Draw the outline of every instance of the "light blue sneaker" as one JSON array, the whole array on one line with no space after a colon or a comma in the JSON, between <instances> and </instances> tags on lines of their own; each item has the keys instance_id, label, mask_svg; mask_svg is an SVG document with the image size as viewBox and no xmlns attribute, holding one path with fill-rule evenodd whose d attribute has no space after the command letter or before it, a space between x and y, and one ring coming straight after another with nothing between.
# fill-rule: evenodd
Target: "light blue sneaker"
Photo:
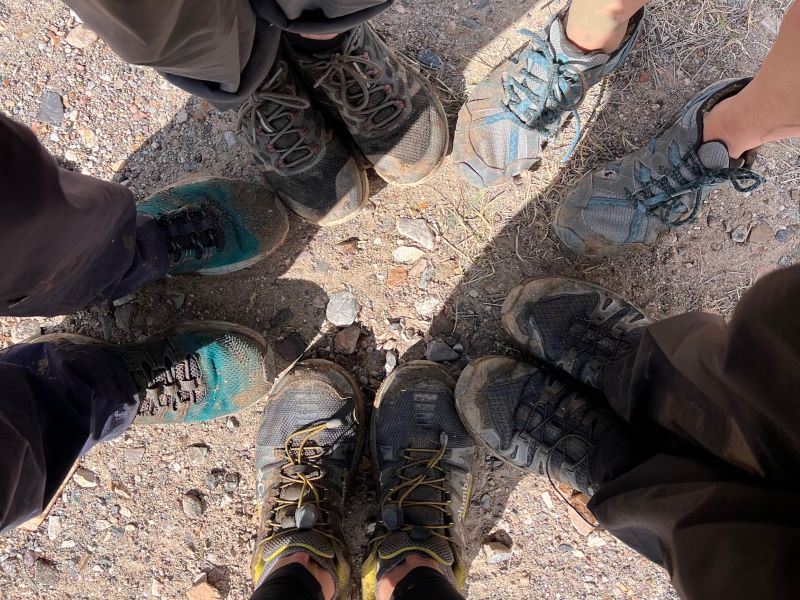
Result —
<instances>
[{"instance_id":1,"label":"light blue sneaker","mask_svg":"<svg viewBox=\"0 0 800 600\"><path fill-rule=\"evenodd\" d=\"M576 120L576 134L566 157L571 154L579 139L581 130L577 109L583 101L589 88L617 69L628 55L639 34L644 8L630 20L628 32L620 48L611 55L600 52L584 52L573 45L566 37L564 21L566 10L560 12L539 32L522 31L530 40L477 86L459 113L454 140L453 159L457 169L467 181L477 187L485 187L503 183L533 166L541 158L542 144L554 136L567 115L572 114Z\"/></svg>"},{"instance_id":2,"label":"light blue sneaker","mask_svg":"<svg viewBox=\"0 0 800 600\"><path fill-rule=\"evenodd\" d=\"M194 272L210 275L229 273L248 267L263 259L282 243L288 230L288 221L285 210L268 187L254 183L223 178L197 178L175 184L150 196L137 204L137 213L154 219L163 235L170 258L169 275Z\"/></svg>"},{"instance_id":3,"label":"light blue sneaker","mask_svg":"<svg viewBox=\"0 0 800 600\"><path fill-rule=\"evenodd\" d=\"M739 159L731 159L724 143L717 141L703 142L702 116L720 101L735 94L748 84L749 79L728 79L713 84L695 96L645 148L635 151L584 176L565 196L555 214L554 226L561 241L578 254L609 255L629 247L652 245L663 232L695 221L708 192L730 182L738 192L753 191L764 182L764 178L750 170L756 157L756 151L748 151Z\"/></svg>"}]
</instances>

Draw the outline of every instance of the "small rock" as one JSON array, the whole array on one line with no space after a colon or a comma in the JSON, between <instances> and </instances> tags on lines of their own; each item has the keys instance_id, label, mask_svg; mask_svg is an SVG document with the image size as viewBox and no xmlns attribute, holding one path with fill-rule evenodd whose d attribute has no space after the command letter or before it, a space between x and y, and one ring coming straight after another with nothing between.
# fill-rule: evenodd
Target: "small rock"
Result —
<instances>
[{"instance_id":1,"label":"small rock","mask_svg":"<svg viewBox=\"0 0 800 600\"><path fill-rule=\"evenodd\" d=\"M428 251L434 249L434 235L430 227L424 219L399 218L396 224L396 228L399 234L417 243Z\"/></svg>"},{"instance_id":2,"label":"small rock","mask_svg":"<svg viewBox=\"0 0 800 600\"><path fill-rule=\"evenodd\" d=\"M139 464L142 460L144 456L145 452L145 447L132 447L130 448L125 448L123 451L123 457L126 462L133 464Z\"/></svg>"},{"instance_id":3,"label":"small rock","mask_svg":"<svg viewBox=\"0 0 800 600\"><path fill-rule=\"evenodd\" d=\"M80 25L68 33L65 40L70 46L80 49L85 49L92 45L98 38L97 34L93 31L81 25Z\"/></svg>"},{"instance_id":4,"label":"small rock","mask_svg":"<svg viewBox=\"0 0 800 600\"><path fill-rule=\"evenodd\" d=\"M793 264L793 260L791 256L789 255L785 255L780 258L778 262L778 266L783 268L791 266Z\"/></svg>"},{"instance_id":5,"label":"small rock","mask_svg":"<svg viewBox=\"0 0 800 600\"><path fill-rule=\"evenodd\" d=\"M226 428L232 432L240 428L240 423L238 419L234 416L229 416L226 420Z\"/></svg>"},{"instance_id":6,"label":"small rock","mask_svg":"<svg viewBox=\"0 0 800 600\"><path fill-rule=\"evenodd\" d=\"M782 243L788 240L790 236L789 230L785 228L776 231L775 236L775 240Z\"/></svg>"},{"instance_id":7,"label":"small rock","mask_svg":"<svg viewBox=\"0 0 800 600\"><path fill-rule=\"evenodd\" d=\"M76 164L79 158L77 154L77 153L70 149L69 149L64 152L64 159L68 161Z\"/></svg>"},{"instance_id":8,"label":"small rock","mask_svg":"<svg viewBox=\"0 0 800 600\"><path fill-rule=\"evenodd\" d=\"M131 324L136 307L132 304L126 304L115 309L114 314L115 323L118 329L125 331L129 331L131 327Z\"/></svg>"},{"instance_id":9,"label":"small rock","mask_svg":"<svg viewBox=\"0 0 800 600\"><path fill-rule=\"evenodd\" d=\"M210 471L208 475L206 475L205 480L206 486L210 489L215 489L224 482L225 476L225 469L215 468Z\"/></svg>"},{"instance_id":10,"label":"small rock","mask_svg":"<svg viewBox=\"0 0 800 600\"><path fill-rule=\"evenodd\" d=\"M478 29L482 26L480 24L477 20L470 18L465 18L460 21L460 24L464 27L474 30Z\"/></svg>"},{"instance_id":11,"label":"small rock","mask_svg":"<svg viewBox=\"0 0 800 600\"><path fill-rule=\"evenodd\" d=\"M212 586L206 581L200 581L194 585L191 589L186 592L186 596L188 600L220 600L221 596L218 590Z\"/></svg>"},{"instance_id":12,"label":"small rock","mask_svg":"<svg viewBox=\"0 0 800 600\"><path fill-rule=\"evenodd\" d=\"M119 510L120 514L123 518L128 519L132 517L132 511L126 507L122 506Z\"/></svg>"},{"instance_id":13,"label":"small rock","mask_svg":"<svg viewBox=\"0 0 800 600\"><path fill-rule=\"evenodd\" d=\"M589 547L596 548L600 547L605 546L607 542L601 537L601 535L596 532L592 532L587 539L587 544Z\"/></svg>"},{"instance_id":14,"label":"small rock","mask_svg":"<svg viewBox=\"0 0 800 600\"><path fill-rule=\"evenodd\" d=\"M97 146L96 136L95 132L91 129L87 127L80 127L76 130L83 144L88 148L93 148Z\"/></svg>"},{"instance_id":15,"label":"small rock","mask_svg":"<svg viewBox=\"0 0 800 600\"><path fill-rule=\"evenodd\" d=\"M408 272L405 268L401 267L396 267L389 270L387 274L386 283L391 287L397 287L405 284L408 278Z\"/></svg>"},{"instance_id":16,"label":"small rock","mask_svg":"<svg viewBox=\"0 0 800 600\"><path fill-rule=\"evenodd\" d=\"M186 110L181 109L175 114L175 118L174 119L175 123L180 124L185 123L188 119L188 114Z\"/></svg>"},{"instance_id":17,"label":"small rock","mask_svg":"<svg viewBox=\"0 0 800 600\"><path fill-rule=\"evenodd\" d=\"M409 246L401 246L393 251L393 259L397 262L405 264L412 264L416 262L424 256L424 252L418 248Z\"/></svg>"},{"instance_id":18,"label":"small rock","mask_svg":"<svg viewBox=\"0 0 800 600\"><path fill-rule=\"evenodd\" d=\"M417 58L420 64L428 68L436 70L443 67L443 60L432 50L426 49L419 52Z\"/></svg>"},{"instance_id":19,"label":"small rock","mask_svg":"<svg viewBox=\"0 0 800 600\"><path fill-rule=\"evenodd\" d=\"M549 492L545 491L541 495L542 500L548 510L552 510L554 507L551 496L550 496Z\"/></svg>"},{"instance_id":20,"label":"small rock","mask_svg":"<svg viewBox=\"0 0 800 600\"><path fill-rule=\"evenodd\" d=\"M314 262L315 268L318 272L325 274L329 273L331 271L331 267L329 263L320 258L316 258Z\"/></svg>"},{"instance_id":21,"label":"small rock","mask_svg":"<svg viewBox=\"0 0 800 600\"><path fill-rule=\"evenodd\" d=\"M384 366L384 370L387 376L393 372L397 365L397 356L394 351L389 351L386 353L386 357Z\"/></svg>"},{"instance_id":22,"label":"small rock","mask_svg":"<svg viewBox=\"0 0 800 600\"><path fill-rule=\"evenodd\" d=\"M60 124L63 119L64 113L64 107L62 99L58 93L51 91L47 91L43 93L38 115L40 121L46 122L55 125Z\"/></svg>"},{"instance_id":23,"label":"small rock","mask_svg":"<svg viewBox=\"0 0 800 600\"><path fill-rule=\"evenodd\" d=\"M558 546L558 550L565 553L573 551L573 547L571 545L567 544L561 544Z\"/></svg>"},{"instance_id":24,"label":"small rock","mask_svg":"<svg viewBox=\"0 0 800 600\"><path fill-rule=\"evenodd\" d=\"M74 540L66 540L62 542L61 547L63 549L71 549L75 548L77 544Z\"/></svg>"},{"instance_id":25,"label":"small rock","mask_svg":"<svg viewBox=\"0 0 800 600\"><path fill-rule=\"evenodd\" d=\"M753 227L750 231L747 241L751 243L765 243L772 240L774 236L772 228L766 223L760 223Z\"/></svg>"},{"instance_id":26,"label":"small rock","mask_svg":"<svg viewBox=\"0 0 800 600\"><path fill-rule=\"evenodd\" d=\"M232 131L228 130L223 133L223 137L228 147L232 149L237 146L239 142L236 134Z\"/></svg>"},{"instance_id":27,"label":"small rock","mask_svg":"<svg viewBox=\"0 0 800 600\"><path fill-rule=\"evenodd\" d=\"M292 332L285 338L276 344L275 348L282 358L289 362L293 362L303 355L306 349L307 345L306 341L296 332Z\"/></svg>"},{"instance_id":28,"label":"small rock","mask_svg":"<svg viewBox=\"0 0 800 600\"><path fill-rule=\"evenodd\" d=\"M205 506L201 498L196 495L191 493L187 493L182 497L181 502L182 509L185 515L191 519L197 519L201 518L205 510Z\"/></svg>"},{"instance_id":29,"label":"small rock","mask_svg":"<svg viewBox=\"0 0 800 600\"><path fill-rule=\"evenodd\" d=\"M151 596L158 598L162 597L164 589L163 583L153 577L151 580L151 591L150 589Z\"/></svg>"},{"instance_id":30,"label":"small rock","mask_svg":"<svg viewBox=\"0 0 800 600\"><path fill-rule=\"evenodd\" d=\"M98 480L97 474L90 470L85 468L80 468L74 473L73 479L78 486L82 488L97 488Z\"/></svg>"},{"instance_id":31,"label":"small rock","mask_svg":"<svg viewBox=\"0 0 800 600\"><path fill-rule=\"evenodd\" d=\"M739 225L732 231L730 235L732 240L738 243L742 243L746 242L748 237L749 231L749 227L745 225Z\"/></svg>"},{"instance_id":32,"label":"small rock","mask_svg":"<svg viewBox=\"0 0 800 600\"><path fill-rule=\"evenodd\" d=\"M719 222L719 218L712 214L707 215L706 223L707 221L707 226L712 227L716 226Z\"/></svg>"},{"instance_id":33,"label":"small rock","mask_svg":"<svg viewBox=\"0 0 800 600\"><path fill-rule=\"evenodd\" d=\"M47 531L48 540L52 541L56 540L62 531L62 527L61 522L59 517L55 516L50 516L48 520Z\"/></svg>"},{"instance_id":34,"label":"small rock","mask_svg":"<svg viewBox=\"0 0 800 600\"><path fill-rule=\"evenodd\" d=\"M429 294L418 299L415 303L415 309L419 315L425 318L431 317L439 311L440 305L440 300L436 297Z\"/></svg>"},{"instance_id":35,"label":"small rock","mask_svg":"<svg viewBox=\"0 0 800 600\"><path fill-rule=\"evenodd\" d=\"M456 360L459 358L459 354L448 345L442 341L434 340L427 345L426 355L427 359L434 362L443 362Z\"/></svg>"},{"instance_id":36,"label":"small rock","mask_svg":"<svg viewBox=\"0 0 800 600\"><path fill-rule=\"evenodd\" d=\"M480 504L482 509L486 511L490 510L492 506L492 497L488 494L483 494L480 499Z\"/></svg>"},{"instance_id":37,"label":"small rock","mask_svg":"<svg viewBox=\"0 0 800 600\"><path fill-rule=\"evenodd\" d=\"M790 224L795 224L800 222L800 210L792 208L786 211L786 217Z\"/></svg>"},{"instance_id":38,"label":"small rock","mask_svg":"<svg viewBox=\"0 0 800 600\"><path fill-rule=\"evenodd\" d=\"M203 444L196 444L190 446L186 448L186 453L189 460L192 464L198 464L202 463L208 454L210 449L207 445Z\"/></svg>"},{"instance_id":39,"label":"small rock","mask_svg":"<svg viewBox=\"0 0 800 600\"><path fill-rule=\"evenodd\" d=\"M677 245L678 241L678 235L673 232L671 232L666 238L665 242L667 246L673 246Z\"/></svg>"},{"instance_id":40,"label":"small rock","mask_svg":"<svg viewBox=\"0 0 800 600\"><path fill-rule=\"evenodd\" d=\"M59 583L60 577L60 573L52 562L42 559L37 559L35 563L35 580L38 584L46 586L55 586Z\"/></svg>"},{"instance_id":41,"label":"small rock","mask_svg":"<svg viewBox=\"0 0 800 600\"><path fill-rule=\"evenodd\" d=\"M513 558L512 550L505 543L498 541L492 541L483 545L483 550L488 563L492 564L496 564L508 561Z\"/></svg>"},{"instance_id":42,"label":"small rock","mask_svg":"<svg viewBox=\"0 0 800 600\"><path fill-rule=\"evenodd\" d=\"M230 472L225 474L224 478L223 487L227 492L233 492L237 489L240 484L241 478L239 474L235 472Z\"/></svg>"},{"instance_id":43,"label":"small rock","mask_svg":"<svg viewBox=\"0 0 800 600\"><path fill-rule=\"evenodd\" d=\"M360 306L352 293L347 290L341 290L334 293L330 296L326 311L326 317L328 321L337 326L344 327L351 325L355 320L360 310Z\"/></svg>"},{"instance_id":44,"label":"small rock","mask_svg":"<svg viewBox=\"0 0 800 600\"><path fill-rule=\"evenodd\" d=\"M95 528L99 531L103 531L108 529L111 527L111 523L107 520L103 519L97 519L95 522Z\"/></svg>"},{"instance_id":45,"label":"small rock","mask_svg":"<svg viewBox=\"0 0 800 600\"><path fill-rule=\"evenodd\" d=\"M116 299L112 301L113 306L118 307L122 306L131 302L136 298L136 294L132 293Z\"/></svg>"},{"instance_id":46,"label":"small rock","mask_svg":"<svg viewBox=\"0 0 800 600\"><path fill-rule=\"evenodd\" d=\"M423 271L420 276L418 287L421 289L425 290L427 289L435 274L435 269L433 265L429 263Z\"/></svg>"},{"instance_id":47,"label":"small rock","mask_svg":"<svg viewBox=\"0 0 800 600\"><path fill-rule=\"evenodd\" d=\"M170 302L176 310L180 309L185 303L185 294L180 292L176 292L169 295L169 300Z\"/></svg>"},{"instance_id":48,"label":"small rock","mask_svg":"<svg viewBox=\"0 0 800 600\"><path fill-rule=\"evenodd\" d=\"M114 482L111 487L113 493L117 496L124 499L130 500L133 497L127 487L120 483Z\"/></svg>"},{"instance_id":49,"label":"small rock","mask_svg":"<svg viewBox=\"0 0 800 600\"><path fill-rule=\"evenodd\" d=\"M22 343L35 336L41 335L42 323L36 319L24 318L11 327L11 341L14 343Z\"/></svg>"},{"instance_id":50,"label":"small rock","mask_svg":"<svg viewBox=\"0 0 800 600\"><path fill-rule=\"evenodd\" d=\"M356 350L359 338L361 334L361 328L358 324L354 324L336 333L334 341L336 351L343 354L353 354Z\"/></svg>"}]
</instances>

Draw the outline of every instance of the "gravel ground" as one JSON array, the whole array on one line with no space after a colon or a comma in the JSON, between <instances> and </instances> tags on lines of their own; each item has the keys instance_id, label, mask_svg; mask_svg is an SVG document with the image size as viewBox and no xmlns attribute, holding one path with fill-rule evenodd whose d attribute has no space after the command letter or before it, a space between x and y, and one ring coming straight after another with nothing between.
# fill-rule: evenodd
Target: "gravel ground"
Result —
<instances>
[{"instance_id":1,"label":"gravel ground","mask_svg":"<svg viewBox=\"0 0 800 600\"><path fill-rule=\"evenodd\" d=\"M721 77L753 73L769 47L788 1L660 0L653 3L642 38L623 70L592 91L581 111L587 130L575 155L564 165L560 160L574 133L569 124L542 165L513 184L479 193L461 182L448 164L428 183L412 190L384 186L373 177L372 205L357 220L323 231L293 218L288 242L266 262L246 271L220 278L174 277L155 284L123 302L52 319L0 318L0 348L42 332L71 331L115 341L133 341L181 320L207 318L232 320L263 332L287 364L299 354L331 358L351 370L372 397L388 361L423 357L431 341L445 343L459 358L445 364L456 374L469 360L487 353L518 354L498 325L499 307L507 291L525 277L550 272L589 279L624 293L656 318L702 309L729 317L741 295L764 273L796 262L800 248L800 149L796 140L765 146L755 166L770 182L752 194L737 195L727 188L710 195L697 222L665 237L653 250L606 260L579 259L560 248L548 223L564 189L591 166L643 145L699 88ZM0 598L186 598L187 592L233 599L249 597L248 567L255 536L253 475L254 439L262 406L256 405L233 418L189 427L134 427L118 440L92 450L80 463L85 471L68 482L46 521L36 532L16 531L0 539ZM234 133L234 119L168 85L151 70L124 64L61 4L39 0L0 0L0 108L31 127L64 166L98 177L121 181L140 197L189 175L220 174L259 181L259 176ZM588 531L545 480L519 475L487 459L481 470L468 524L469 599L576 598L676 598L665 573L601 531ZM374 23L398 51L442 67L426 71L453 118L467 91L520 42L518 27L538 28L558 4L512 0L457 0L437 3L402 0ZM334 343L339 329L324 319L329 296L345 288L360 304L354 349ZM349 543L357 557L365 539L364 518L374 514L374 495L366 472L361 475L348 516ZM414 264L399 264L392 255L398 246L419 246L397 231L400 219L422 219L433 235L433 249L423 249ZM512 548L505 560L491 564L483 546L498 539Z\"/></svg>"}]
</instances>

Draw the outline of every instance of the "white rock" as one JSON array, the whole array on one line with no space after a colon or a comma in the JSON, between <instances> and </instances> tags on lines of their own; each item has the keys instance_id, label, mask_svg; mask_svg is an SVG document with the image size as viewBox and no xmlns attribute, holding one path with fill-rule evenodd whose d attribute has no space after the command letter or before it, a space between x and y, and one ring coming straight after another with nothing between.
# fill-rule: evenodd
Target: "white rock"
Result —
<instances>
[{"instance_id":1,"label":"white rock","mask_svg":"<svg viewBox=\"0 0 800 600\"><path fill-rule=\"evenodd\" d=\"M409 246L401 246L393 251L393 259L397 262L405 264L412 264L416 262L424 256L424 251L418 248Z\"/></svg>"},{"instance_id":2,"label":"white rock","mask_svg":"<svg viewBox=\"0 0 800 600\"><path fill-rule=\"evenodd\" d=\"M434 247L434 235L430 227L425 220L421 219L399 218L396 224L397 231L402 236L412 240L427 250L432 250Z\"/></svg>"},{"instance_id":3,"label":"white rock","mask_svg":"<svg viewBox=\"0 0 800 600\"><path fill-rule=\"evenodd\" d=\"M48 520L47 532L48 540L53 541L57 539L62 530L62 526L59 517L55 516L51 516Z\"/></svg>"},{"instance_id":4,"label":"white rock","mask_svg":"<svg viewBox=\"0 0 800 600\"><path fill-rule=\"evenodd\" d=\"M488 563L492 564L496 564L508 561L513 558L512 550L505 544L499 541L493 541L483 545L483 550Z\"/></svg>"},{"instance_id":5,"label":"white rock","mask_svg":"<svg viewBox=\"0 0 800 600\"><path fill-rule=\"evenodd\" d=\"M81 25L80 25L68 33L65 40L70 46L80 49L85 49L92 45L98 38L97 34L91 30Z\"/></svg>"},{"instance_id":6,"label":"white rock","mask_svg":"<svg viewBox=\"0 0 800 600\"><path fill-rule=\"evenodd\" d=\"M78 486L82 488L92 488L97 487L98 481L97 474L90 470L85 468L80 468L74 473L73 479Z\"/></svg>"},{"instance_id":7,"label":"white rock","mask_svg":"<svg viewBox=\"0 0 800 600\"><path fill-rule=\"evenodd\" d=\"M431 317L437 313L441 305L440 301L436 296L426 295L418 299L415 303L415 309L419 315L425 318Z\"/></svg>"},{"instance_id":8,"label":"white rock","mask_svg":"<svg viewBox=\"0 0 800 600\"><path fill-rule=\"evenodd\" d=\"M601 535L596 532L592 532L587 539L587 545L593 548L602 547L608 543L601 537Z\"/></svg>"}]
</instances>

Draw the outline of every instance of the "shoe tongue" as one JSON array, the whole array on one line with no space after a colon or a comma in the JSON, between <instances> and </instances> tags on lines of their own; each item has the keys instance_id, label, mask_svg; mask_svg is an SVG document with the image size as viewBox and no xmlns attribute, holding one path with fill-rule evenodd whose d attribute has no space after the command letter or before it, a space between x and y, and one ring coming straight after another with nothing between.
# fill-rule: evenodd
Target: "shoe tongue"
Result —
<instances>
[{"instance_id":1,"label":"shoe tongue","mask_svg":"<svg viewBox=\"0 0 800 600\"><path fill-rule=\"evenodd\" d=\"M703 143L698 149L697 153L700 160L704 166L710 169L727 169L733 166L740 166L745 162L741 159L732 160L729 156L728 150L724 143L717 141Z\"/></svg>"}]
</instances>

